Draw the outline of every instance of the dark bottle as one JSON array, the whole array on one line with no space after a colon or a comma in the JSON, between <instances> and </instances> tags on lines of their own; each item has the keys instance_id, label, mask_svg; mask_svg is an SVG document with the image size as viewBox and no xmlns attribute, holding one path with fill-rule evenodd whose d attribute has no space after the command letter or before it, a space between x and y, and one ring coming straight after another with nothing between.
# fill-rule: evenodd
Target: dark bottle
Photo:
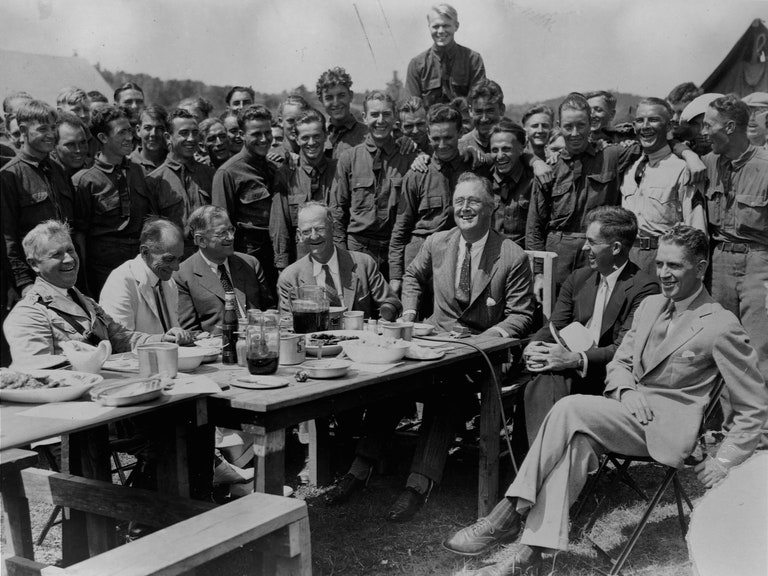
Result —
<instances>
[{"instance_id":1,"label":"dark bottle","mask_svg":"<svg viewBox=\"0 0 768 576\"><path fill-rule=\"evenodd\" d=\"M222 320L222 362L225 364L237 364L237 355L236 346L238 338L238 318L236 308L235 292L226 292L225 297L224 312Z\"/></svg>"}]
</instances>

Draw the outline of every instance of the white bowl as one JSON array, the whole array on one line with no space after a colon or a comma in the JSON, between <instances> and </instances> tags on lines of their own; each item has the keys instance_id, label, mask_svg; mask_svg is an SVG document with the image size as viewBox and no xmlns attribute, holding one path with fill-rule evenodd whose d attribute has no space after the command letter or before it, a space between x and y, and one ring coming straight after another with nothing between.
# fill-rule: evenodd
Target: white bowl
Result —
<instances>
[{"instance_id":1,"label":"white bowl","mask_svg":"<svg viewBox=\"0 0 768 576\"><path fill-rule=\"evenodd\" d=\"M210 350L211 349L194 346L195 347L179 347L178 352L178 370L186 372L196 370L200 365L206 357L211 355Z\"/></svg>"},{"instance_id":2,"label":"white bowl","mask_svg":"<svg viewBox=\"0 0 768 576\"><path fill-rule=\"evenodd\" d=\"M414 323L413 331L413 335L418 336L426 336L431 334L435 331L435 327L430 324L422 323Z\"/></svg>"},{"instance_id":3,"label":"white bowl","mask_svg":"<svg viewBox=\"0 0 768 576\"><path fill-rule=\"evenodd\" d=\"M301 369L307 372L310 378L315 378L320 379L341 377L345 375L351 365L350 361L334 359L322 359L306 361L300 365Z\"/></svg>"},{"instance_id":4,"label":"white bowl","mask_svg":"<svg viewBox=\"0 0 768 576\"><path fill-rule=\"evenodd\" d=\"M205 347L199 346L198 349L205 351L206 354L203 359L201 363L209 363L216 362L220 353L221 353L221 348L211 347Z\"/></svg>"},{"instance_id":5,"label":"white bowl","mask_svg":"<svg viewBox=\"0 0 768 576\"><path fill-rule=\"evenodd\" d=\"M339 342L347 356L354 362L374 364L387 364L400 361L404 358L406 352L410 346L410 343L401 340L389 341L382 339L382 341L372 341L366 342L353 340Z\"/></svg>"},{"instance_id":6,"label":"white bowl","mask_svg":"<svg viewBox=\"0 0 768 576\"><path fill-rule=\"evenodd\" d=\"M78 399L95 385L103 381L103 376L67 370L20 370L36 378L42 378L46 377L54 379L60 382L60 386L52 388L16 389L0 389L0 400L10 402L33 403L64 402Z\"/></svg>"}]
</instances>

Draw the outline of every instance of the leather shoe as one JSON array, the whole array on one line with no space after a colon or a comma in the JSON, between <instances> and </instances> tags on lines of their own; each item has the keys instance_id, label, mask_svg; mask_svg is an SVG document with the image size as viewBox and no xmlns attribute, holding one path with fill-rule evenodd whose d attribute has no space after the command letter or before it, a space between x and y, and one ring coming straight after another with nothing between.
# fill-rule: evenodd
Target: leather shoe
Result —
<instances>
[{"instance_id":1,"label":"leather shoe","mask_svg":"<svg viewBox=\"0 0 768 576\"><path fill-rule=\"evenodd\" d=\"M403 522L411 519L426 501L429 491L423 494L417 491L415 488L408 486L398 497L388 515L388 520L395 522Z\"/></svg>"},{"instance_id":2,"label":"leather shoe","mask_svg":"<svg viewBox=\"0 0 768 576\"><path fill-rule=\"evenodd\" d=\"M443 542L443 547L452 552L459 554L473 556L481 554L493 546L500 544L514 541L520 533L521 523L519 515L509 529L500 529L495 526L486 518L480 518L476 523L461 530Z\"/></svg>"},{"instance_id":3,"label":"leather shoe","mask_svg":"<svg viewBox=\"0 0 768 576\"><path fill-rule=\"evenodd\" d=\"M524 546L512 556L501 561L499 563L487 566L476 572L471 576L538 576L542 560L541 553L528 546Z\"/></svg>"},{"instance_id":4,"label":"leather shoe","mask_svg":"<svg viewBox=\"0 0 768 576\"><path fill-rule=\"evenodd\" d=\"M367 480L362 480L347 472L325 495L325 501L327 505L337 505L345 503L357 491L361 489L367 484Z\"/></svg>"}]
</instances>

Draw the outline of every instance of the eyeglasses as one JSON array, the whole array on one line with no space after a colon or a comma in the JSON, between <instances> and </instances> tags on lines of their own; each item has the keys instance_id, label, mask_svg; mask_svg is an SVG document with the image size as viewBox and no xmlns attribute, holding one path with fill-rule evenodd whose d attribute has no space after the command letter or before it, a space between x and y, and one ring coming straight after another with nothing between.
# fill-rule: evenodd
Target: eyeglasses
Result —
<instances>
[{"instance_id":1,"label":"eyeglasses","mask_svg":"<svg viewBox=\"0 0 768 576\"><path fill-rule=\"evenodd\" d=\"M318 227L313 227L306 229L297 231L298 235L303 238L307 238L313 235L319 237L325 235L327 231L327 227L322 226Z\"/></svg>"},{"instance_id":2,"label":"eyeglasses","mask_svg":"<svg viewBox=\"0 0 768 576\"><path fill-rule=\"evenodd\" d=\"M482 204L482 200L475 198L458 198L453 200L453 206L456 208L463 208L465 205L471 208L479 208Z\"/></svg>"},{"instance_id":3,"label":"eyeglasses","mask_svg":"<svg viewBox=\"0 0 768 576\"><path fill-rule=\"evenodd\" d=\"M230 227L220 232L210 233L210 237L217 239L223 239L235 236L235 227Z\"/></svg>"}]
</instances>

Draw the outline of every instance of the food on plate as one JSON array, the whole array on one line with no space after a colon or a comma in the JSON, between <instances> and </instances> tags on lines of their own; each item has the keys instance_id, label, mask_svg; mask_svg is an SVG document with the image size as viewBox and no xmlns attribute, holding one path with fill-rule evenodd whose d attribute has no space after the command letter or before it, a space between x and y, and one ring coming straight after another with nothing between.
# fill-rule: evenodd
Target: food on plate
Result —
<instances>
[{"instance_id":1,"label":"food on plate","mask_svg":"<svg viewBox=\"0 0 768 576\"><path fill-rule=\"evenodd\" d=\"M309 379L309 375L306 371L302 370L300 370L295 373L295 379L299 382L305 382Z\"/></svg>"},{"instance_id":2,"label":"food on plate","mask_svg":"<svg viewBox=\"0 0 768 576\"><path fill-rule=\"evenodd\" d=\"M27 374L19 373L8 370L0 371L0 389L11 390L16 390L23 389L27 390L31 389L56 388L60 386L66 386L66 383L47 376L36 378Z\"/></svg>"},{"instance_id":3,"label":"food on plate","mask_svg":"<svg viewBox=\"0 0 768 576\"><path fill-rule=\"evenodd\" d=\"M359 336L348 336L325 333L314 333L309 336L309 346L317 346L322 343L324 346L335 345L342 341L357 340Z\"/></svg>"}]
</instances>

